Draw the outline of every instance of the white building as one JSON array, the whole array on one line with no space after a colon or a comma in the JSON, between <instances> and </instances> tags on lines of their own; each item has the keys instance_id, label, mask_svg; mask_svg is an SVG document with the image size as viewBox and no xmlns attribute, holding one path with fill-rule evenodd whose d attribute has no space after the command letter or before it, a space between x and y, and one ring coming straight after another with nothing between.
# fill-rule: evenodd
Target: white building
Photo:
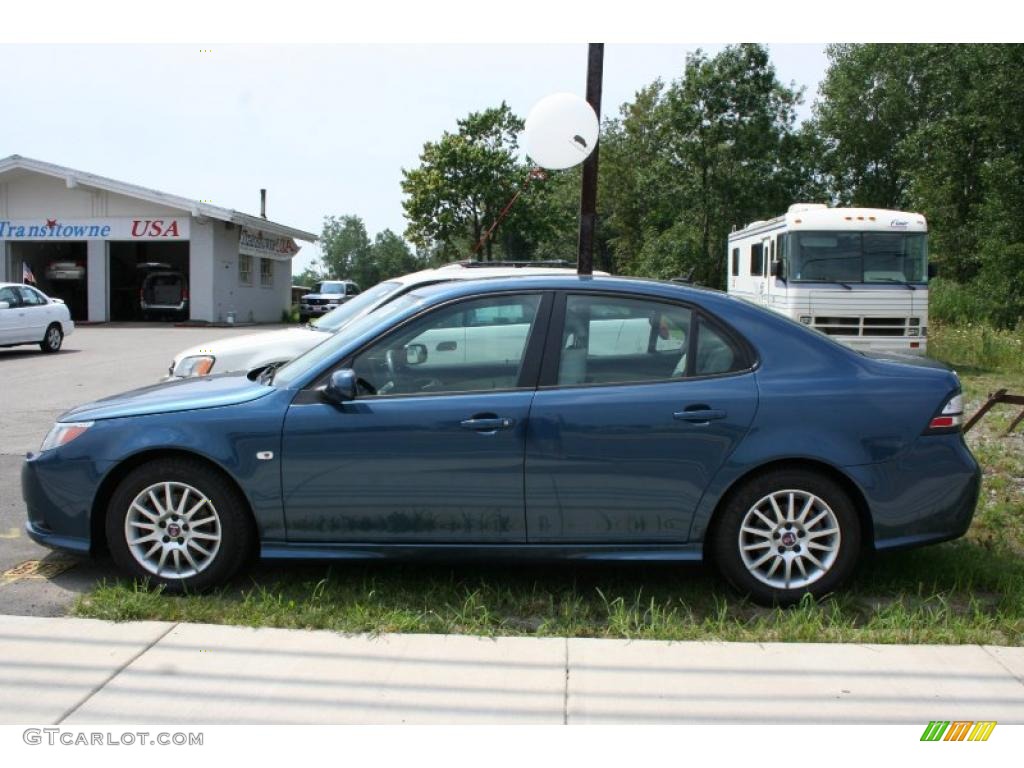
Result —
<instances>
[{"instance_id":1,"label":"white building","mask_svg":"<svg viewBox=\"0 0 1024 768\"><path fill-rule=\"evenodd\" d=\"M20 282L29 270L44 293L66 300L76 321L140 320L139 290L147 268L181 272L188 283L190 320L220 322L232 315L237 322L277 322L291 303L292 259L299 249L296 240L315 242L316 235L255 216L13 154L0 160L0 281Z\"/></svg>"}]
</instances>

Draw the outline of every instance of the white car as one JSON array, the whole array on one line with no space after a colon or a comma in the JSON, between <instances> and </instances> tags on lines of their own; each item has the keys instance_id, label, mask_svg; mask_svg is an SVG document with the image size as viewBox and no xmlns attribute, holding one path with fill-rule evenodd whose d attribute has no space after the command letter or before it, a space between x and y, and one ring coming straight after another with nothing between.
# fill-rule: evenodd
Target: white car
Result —
<instances>
[{"instance_id":1,"label":"white car","mask_svg":"<svg viewBox=\"0 0 1024 768\"><path fill-rule=\"evenodd\" d=\"M418 287L445 281L521 275L545 275L576 272L567 266L556 266L551 262L459 262L390 279L364 291L308 325L275 331L242 335L186 349L175 357L168 371L170 379L235 371L259 371L285 363L304 353L359 317Z\"/></svg>"},{"instance_id":2,"label":"white car","mask_svg":"<svg viewBox=\"0 0 1024 768\"><path fill-rule=\"evenodd\" d=\"M64 337L71 334L74 328L69 309L61 299L51 298L32 286L13 283L0 283L0 347L30 344L38 344L43 352L56 352L61 348Z\"/></svg>"}]
</instances>

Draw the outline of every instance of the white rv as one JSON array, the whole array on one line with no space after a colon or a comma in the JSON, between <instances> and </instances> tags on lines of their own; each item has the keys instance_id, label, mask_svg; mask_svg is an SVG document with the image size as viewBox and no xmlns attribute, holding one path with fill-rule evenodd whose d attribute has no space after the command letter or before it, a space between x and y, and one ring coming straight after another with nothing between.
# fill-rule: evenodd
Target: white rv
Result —
<instances>
[{"instance_id":1,"label":"white rv","mask_svg":"<svg viewBox=\"0 0 1024 768\"><path fill-rule=\"evenodd\" d=\"M926 353L928 302L927 224L922 214L878 209L832 208L819 204L794 204L785 215L766 221L756 221L728 236L727 281L729 293L764 306L817 329L854 348L867 351Z\"/></svg>"}]
</instances>

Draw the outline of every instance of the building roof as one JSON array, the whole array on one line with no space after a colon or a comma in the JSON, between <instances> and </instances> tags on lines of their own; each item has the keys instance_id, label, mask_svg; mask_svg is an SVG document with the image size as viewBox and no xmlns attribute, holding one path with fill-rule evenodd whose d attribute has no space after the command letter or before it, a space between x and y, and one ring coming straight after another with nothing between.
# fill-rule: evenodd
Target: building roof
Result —
<instances>
[{"instance_id":1,"label":"building roof","mask_svg":"<svg viewBox=\"0 0 1024 768\"><path fill-rule=\"evenodd\" d=\"M64 180L70 189L76 186L89 187L144 200L153 203L183 210L195 217L205 217L230 222L249 228L314 243L319 238L315 234L255 216L137 185L18 155L11 155L0 160L0 176L13 171L22 170L46 175Z\"/></svg>"}]
</instances>

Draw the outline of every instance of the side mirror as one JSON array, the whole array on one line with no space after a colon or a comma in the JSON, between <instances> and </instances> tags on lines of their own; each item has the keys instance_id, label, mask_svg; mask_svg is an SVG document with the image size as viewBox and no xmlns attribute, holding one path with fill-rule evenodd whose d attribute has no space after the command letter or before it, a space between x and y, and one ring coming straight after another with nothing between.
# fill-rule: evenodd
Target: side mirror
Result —
<instances>
[{"instance_id":1,"label":"side mirror","mask_svg":"<svg viewBox=\"0 0 1024 768\"><path fill-rule=\"evenodd\" d=\"M770 262L769 271L771 276L781 279L785 279L785 267L784 262L777 260Z\"/></svg>"},{"instance_id":2,"label":"side mirror","mask_svg":"<svg viewBox=\"0 0 1024 768\"><path fill-rule=\"evenodd\" d=\"M927 274L929 279L936 278L939 274L939 268L937 264L929 262L927 266Z\"/></svg>"},{"instance_id":3,"label":"side mirror","mask_svg":"<svg viewBox=\"0 0 1024 768\"><path fill-rule=\"evenodd\" d=\"M335 403L340 404L354 400L357 396L357 382L355 372L351 369L341 369L333 372L323 391L325 398Z\"/></svg>"},{"instance_id":4,"label":"side mirror","mask_svg":"<svg viewBox=\"0 0 1024 768\"><path fill-rule=\"evenodd\" d=\"M412 366L418 365L427 362L428 350L425 344L418 343L408 345L405 349L406 364Z\"/></svg>"},{"instance_id":5,"label":"side mirror","mask_svg":"<svg viewBox=\"0 0 1024 768\"><path fill-rule=\"evenodd\" d=\"M4 309L8 309L11 307L10 306L9 302L4 301L0 301L0 310Z\"/></svg>"}]
</instances>

